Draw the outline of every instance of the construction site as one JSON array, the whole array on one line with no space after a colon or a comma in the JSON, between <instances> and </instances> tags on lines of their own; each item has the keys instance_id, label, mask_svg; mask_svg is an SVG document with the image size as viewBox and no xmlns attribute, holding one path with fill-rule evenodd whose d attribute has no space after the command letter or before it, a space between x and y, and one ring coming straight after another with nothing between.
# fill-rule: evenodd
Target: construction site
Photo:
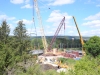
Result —
<instances>
[{"instance_id":1,"label":"construction site","mask_svg":"<svg viewBox=\"0 0 100 75\"><path fill-rule=\"evenodd\" d=\"M0 52L0 75L100 75L100 0L0 0Z\"/></svg>"},{"instance_id":2,"label":"construction site","mask_svg":"<svg viewBox=\"0 0 100 75\"><path fill-rule=\"evenodd\" d=\"M69 58L75 60L80 60L84 55L85 57L85 52L83 47L84 43L84 42L79 29L76 21L74 16L72 16L74 23L76 27L77 31L78 32L81 45L81 50L66 50L66 48L61 51L57 48L53 48L53 45L56 40L57 37L62 27L64 27L64 31L65 29L65 21L66 17L63 17L60 23L59 24L57 29L55 33L54 32L54 36L53 36L51 41L49 45L48 43L45 35L44 29L42 23L42 19L40 15L40 11L38 5L37 0L34 0L34 6L36 10L36 13L38 18L38 22L40 26L41 32L41 37L43 46L43 50L33 50L32 49L31 54L35 55L39 55L37 56L38 60L37 58L37 63L39 63L43 65L45 65L46 68L46 65L50 65L54 67L59 68L57 69L56 70L60 69L58 70L62 70L62 68L64 72L66 68L67 69L71 69L71 67L66 64L63 63L59 60L60 58L69 59ZM49 68L51 66L47 67Z\"/></svg>"}]
</instances>

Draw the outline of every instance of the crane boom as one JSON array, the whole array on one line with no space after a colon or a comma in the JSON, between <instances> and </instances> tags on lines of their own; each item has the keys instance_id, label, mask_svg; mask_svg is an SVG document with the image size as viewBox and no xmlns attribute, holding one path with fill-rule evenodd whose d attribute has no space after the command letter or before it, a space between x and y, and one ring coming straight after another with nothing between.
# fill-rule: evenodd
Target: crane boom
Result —
<instances>
[{"instance_id":1,"label":"crane boom","mask_svg":"<svg viewBox=\"0 0 100 75\"><path fill-rule=\"evenodd\" d=\"M85 50L83 48L84 42L79 30L79 29L74 16L73 17L74 21L78 32L80 39L82 46L82 50L84 55L85 54Z\"/></svg>"},{"instance_id":2,"label":"crane boom","mask_svg":"<svg viewBox=\"0 0 100 75\"><path fill-rule=\"evenodd\" d=\"M54 42L55 41L58 34L61 28L65 23L64 24L65 18L65 16L60 23L55 33L53 38L52 39L52 40L48 48L49 52L50 50L51 49Z\"/></svg>"},{"instance_id":3,"label":"crane boom","mask_svg":"<svg viewBox=\"0 0 100 75\"><path fill-rule=\"evenodd\" d=\"M37 0L34 0L34 6L36 10L37 15L38 17L40 27L41 25L41 30L40 28L41 32L42 35L41 35L43 46L46 54L47 47L47 43L46 38L44 33L44 29L42 24L42 20L40 14L39 8L38 7Z\"/></svg>"}]
</instances>

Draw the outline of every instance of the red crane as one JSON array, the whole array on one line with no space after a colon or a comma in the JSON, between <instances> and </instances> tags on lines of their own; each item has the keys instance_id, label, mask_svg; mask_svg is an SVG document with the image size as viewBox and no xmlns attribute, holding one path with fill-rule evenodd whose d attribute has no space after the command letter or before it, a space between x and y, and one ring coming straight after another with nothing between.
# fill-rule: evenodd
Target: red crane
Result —
<instances>
[{"instance_id":1,"label":"red crane","mask_svg":"<svg viewBox=\"0 0 100 75\"><path fill-rule=\"evenodd\" d=\"M65 19L65 16L60 23L54 35L54 37L53 37L51 42L49 46L48 47L48 51L50 51L54 42L55 41L58 34L61 29L61 28L64 24L64 30L65 28L65 21L64 23Z\"/></svg>"}]
</instances>

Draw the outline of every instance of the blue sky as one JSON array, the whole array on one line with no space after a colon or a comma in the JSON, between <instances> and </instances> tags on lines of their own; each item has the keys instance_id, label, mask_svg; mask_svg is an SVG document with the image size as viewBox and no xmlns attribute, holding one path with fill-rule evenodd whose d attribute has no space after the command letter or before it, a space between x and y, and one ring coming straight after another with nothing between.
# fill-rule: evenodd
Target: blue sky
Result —
<instances>
[{"instance_id":1,"label":"blue sky","mask_svg":"<svg viewBox=\"0 0 100 75\"><path fill-rule=\"evenodd\" d=\"M60 23L64 15L66 19L65 22L66 26L65 32L63 27L62 27L60 32L59 35L65 35L78 36L78 33L76 29L75 24L72 18L72 16L75 16L80 32L82 36L93 36L95 35L100 36L100 0L38 0L38 6L40 11L41 19L42 17L42 22L44 29L44 31L45 35L49 36L54 35L56 30ZM34 23L35 22L36 27L38 36L41 35L40 29L41 27L38 22L39 22L37 17L36 8L33 8L33 0L0 0L0 23L1 25L2 21L6 19L8 24L9 24L11 31L10 35L13 35L13 31L17 25L17 23L19 20L23 20L23 22L26 26L27 32L29 34L36 32L35 31ZM33 16L35 21L34 22L32 21Z\"/></svg>"}]
</instances>

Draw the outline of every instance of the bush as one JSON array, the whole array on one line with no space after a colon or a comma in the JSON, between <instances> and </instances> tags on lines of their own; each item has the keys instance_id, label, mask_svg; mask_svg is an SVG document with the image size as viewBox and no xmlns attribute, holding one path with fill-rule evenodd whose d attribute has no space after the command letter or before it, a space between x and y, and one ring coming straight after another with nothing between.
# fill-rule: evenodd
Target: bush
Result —
<instances>
[{"instance_id":1,"label":"bush","mask_svg":"<svg viewBox=\"0 0 100 75\"><path fill-rule=\"evenodd\" d=\"M99 55L100 55L100 37L96 36L91 37L84 45L85 50L86 48L86 53L87 55L91 55L91 56L95 57Z\"/></svg>"},{"instance_id":2,"label":"bush","mask_svg":"<svg viewBox=\"0 0 100 75\"><path fill-rule=\"evenodd\" d=\"M98 57L94 59L93 57L87 56L85 58L84 56L81 60L77 61L74 67L74 70L69 71L70 75L99 75L100 73L100 62L99 64L100 60L100 57Z\"/></svg>"},{"instance_id":3,"label":"bush","mask_svg":"<svg viewBox=\"0 0 100 75\"><path fill-rule=\"evenodd\" d=\"M75 64L76 61L73 59L69 58L59 58L59 62L60 61L63 63L67 63L65 64L69 65Z\"/></svg>"}]
</instances>

